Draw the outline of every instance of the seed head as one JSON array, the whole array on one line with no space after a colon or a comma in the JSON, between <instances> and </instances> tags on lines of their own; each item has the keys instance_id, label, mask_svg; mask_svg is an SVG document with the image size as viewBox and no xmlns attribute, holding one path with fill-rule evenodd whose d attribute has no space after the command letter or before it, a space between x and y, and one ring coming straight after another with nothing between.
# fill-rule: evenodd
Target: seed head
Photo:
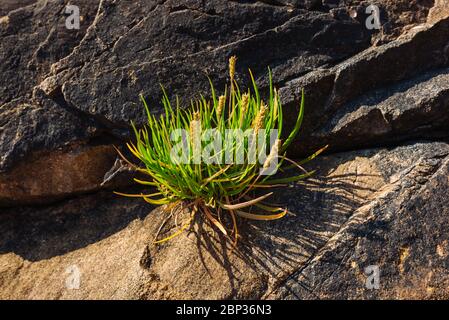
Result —
<instances>
[{"instance_id":1,"label":"seed head","mask_svg":"<svg viewBox=\"0 0 449 320\"><path fill-rule=\"evenodd\" d=\"M223 95L222 94L219 98L217 109L217 117L219 118L221 115L223 111L225 104L226 97Z\"/></svg>"},{"instance_id":2,"label":"seed head","mask_svg":"<svg viewBox=\"0 0 449 320\"><path fill-rule=\"evenodd\" d=\"M193 115L193 118L191 122L190 123L190 140L193 148L195 148L195 142L200 129L199 127L200 123L199 121L200 119L200 115L198 111L195 111Z\"/></svg>"},{"instance_id":3,"label":"seed head","mask_svg":"<svg viewBox=\"0 0 449 320\"><path fill-rule=\"evenodd\" d=\"M237 57L236 56L232 56L229 60L229 70L231 83L233 83L235 75L235 69Z\"/></svg>"},{"instance_id":4,"label":"seed head","mask_svg":"<svg viewBox=\"0 0 449 320\"><path fill-rule=\"evenodd\" d=\"M199 121L200 119L200 115L199 111L195 111L193 114L193 120L195 121Z\"/></svg>"},{"instance_id":5,"label":"seed head","mask_svg":"<svg viewBox=\"0 0 449 320\"><path fill-rule=\"evenodd\" d=\"M243 124L243 121L245 117L245 115L248 109L249 101L249 95L250 94L247 93L243 94L241 102L241 109L240 124L240 128Z\"/></svg>"},{"instance_id":6,"label":"seed head","mask_svg":"<svg viewBox=\"0 0 449 320\"><path fill-rule=\"evenodd\" d=\"M269 168L271 163L278 155L278 153L281 147L281 141L280 139L276 139L276 140L270 151L270 153L266 159L263 166L264 169L268 169Z\"/></svg>"},{"instance_id":7,"label":"seed head","mask_svg":"<svg viewBox=\"0 0 449 320\"><path fill-rule=\"evenodd\" d=\"M248 109L249 101L249 95L250 94L246 93L244 95L243 93L241 104L242 110L242 114L246 113L247 109Z\"/></svg>"},{"instance_id":8,"label":"seed head","mask_svg":"<svg viewBox=\"0 0 449 320\"><path fill-rule=\"evenodd\" d=\"M268 112L268 107L262 100L260 109L254 121L253 126L254 131L257 133L258 130L263 129L263 127L266 115Z\"/></svg>"}]
</instances>

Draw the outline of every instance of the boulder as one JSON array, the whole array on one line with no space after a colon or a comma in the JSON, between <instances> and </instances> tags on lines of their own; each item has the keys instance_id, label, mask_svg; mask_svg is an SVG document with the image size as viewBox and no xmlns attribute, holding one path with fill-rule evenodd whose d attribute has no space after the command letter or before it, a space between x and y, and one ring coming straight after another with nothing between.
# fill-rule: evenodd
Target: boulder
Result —
<instances>
[{"instance_id":1,"label":"boulder","mask_svg":"<svg viewBox=\"0 0 449 320\"><path fill-rule=\"evenodd\" d=\"M447 148L443 147L431 152L430 158L420 160L414 163L405 176L399 177L397 186L391 185L381 189L375 200L358 209L345 224L307 264L287 277L283 284L264 297L271 299L448 299L449 295L448 287L449 281L447 270L449 266L448 251L447 202L449 163L447 155Z\"/></svg>"},{"instance_id":2,"label":"boulder","mask_svg":"<svg viewBox=\"0 0 449 320\"><path fill-rule=\"evenodd\" d=\"M2 5L0 8L0 17L5 16L9 13L8 12L12 11L18 8L27 6L34 3L38 0L4 0L3 2L2 0Z\"/></svg>"}]
</instances>

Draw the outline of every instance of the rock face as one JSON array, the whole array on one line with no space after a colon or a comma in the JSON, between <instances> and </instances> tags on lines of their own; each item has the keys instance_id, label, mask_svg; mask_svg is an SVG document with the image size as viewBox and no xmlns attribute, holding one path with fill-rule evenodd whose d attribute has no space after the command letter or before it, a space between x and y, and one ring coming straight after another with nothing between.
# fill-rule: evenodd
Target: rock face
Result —
<instances>
[{"instance_id":1,"label":"rock face","mask_svg":"<svg viewBox=\"0 0 449 320\"><path fill-rule=\"evenodd\" d=\"M77 1L80 11L80 30L66 28L65 7L73 2L60 0L2 1L0 8L0 188L0 298L236 298L303 299L324 298L449 298L447 210L449 147L449 10L446 0L378 0L381 30L366 28L368 1L357 0L199 1L193 0ZM291 148L291 157L302 157L329 143L329 153L310 165L320 168L313 179L282 191L276 196L296 214L274 223L241 223L242 238L238 251L234 250L208 226L196 220L188 233L158 247L151 243L163 218L165 208L151 208L138 201L118 198L109 191L120 187L128 191L132 173L117 160L114 145L120 147L130 136L128 126L130 119L142 124L145 118L137 96L142 92L156 113L161 113L159 83L163 84L173 99L177 94L184 103L197 93L209 94L207 75L219 89L227 80L227 58L237 54L239 81L248 83L247 68L251 68L262 91L267 90L267 66L271 68L285 108L287 125L292 125L303 88L306 95L306 115L300 138ZM379 289L366 289L366 266L380 271ZM66 285L67 276L76 271L82 276L79 290L69 290Z\"/></svg>"},{"instance_id":2,"label":"rock face","mask_svg":"<svg viewBox=\"0 0 449 320\"><path fill-rule=\"evenodd\" d=\"M347 299L449 299L448 286L448 230L446 219L448 211L446 206L449 168L448 158L438 159L448 151L442 153L436 152L431 159L418 162L410 172L412 176L407 177L392 189L383 189L379 198L356 211L343 228L338 231L320 251L308 265L289 276L285 283L268 294L267 298L288 299L294 298L309 299L317 298L324 299L334 298ZM366 284L372 281L368 278L375 270L366 269L375 266L379 273L379 290L366 290Z\"/></svg>"}]
</instances>

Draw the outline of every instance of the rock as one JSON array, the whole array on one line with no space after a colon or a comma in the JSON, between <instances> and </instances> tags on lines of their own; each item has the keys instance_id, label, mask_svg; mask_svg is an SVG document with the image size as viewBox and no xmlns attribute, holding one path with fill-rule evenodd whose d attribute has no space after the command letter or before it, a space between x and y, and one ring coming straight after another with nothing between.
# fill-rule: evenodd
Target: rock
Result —
<instances>
[{"instance_id":1,"label":"rock","mask_svg":"<svg viewBox=\"0 0 449 320\"><path fill-rule=\"evenodd\" d=\"M427 138L437 133L447 136L445 109L445 93L436 89L439 80L444 81L445 67L449 65L448 45L449 19L443 19L433 25L377 48L371 48L330 69L318 70L293 80L279 90L287 109L296 108L303 87L307 98L311 96L311 101L306 102L305 125L302 132L302 144L295 145L292 155L298 156L312 152L320 145L330 143L331 149L337 151L354 147L354 141L340 138L351 136L356 140L367 133L362 130L368 130L372 138L364 140L365 146L372 146L381 143L393 143L399 139L412 138L417 135L422 138ZM389 104L388 109L396 115L390 119L384 119L387 115L375 108L361 108L357 111L350 109L357 105L364 104L363 99L369 104ZM354 121L347 129L343 131L337 140L331 137L345 127L343 121ZM419 123L410 122L408 115L413 112L425 116L421 118L413 117ZM420 98L418 93L412 93L414 87L429 91ZM418 126L415 135L410 135L411 126ZM440 121L432 122L436 113ZM314 106L307 114L307 105ZM372 126L362 125L372 121ZM334 127L339 121L343 126ZM410 89L406 94L399 91ZM345 120L341 119L341 115L345 113ZM413 56L407 53L414 52ZM437 77L432 81L433 76ZM442 127L444 132L440 132ZM436 71L429 70L441 69Z\"/></svg>"},{"instance_id":2,"label":"rock","mask_svg":"<svg viewBox=\"0 0 449 320\"><path fill-rule=\"evenodd\" d=\"M155 112L160 112L159 104L161 93L157 83L162 83L170 94L177 94L185 101L189 101L192 92L209 92L206 75L210 75L215 83L222 85L227 79L227 58L232 54L239 55L239 71L252 67L257 77L266 76L268 66L272 66L275 77L279 82L304 73L324 64L332 63L361 51L370 45L370 32L360 24L351 20L343 21L336 20L326 13L300 10L290 6L276 6L263 2L257 2L253 5L236 2L210 1L202 7L197 1L170 1L154 6L152 1L143 2L137 7L114 1L104 1L100 7L97 18L78 48L69 56L53 66L50 80L44 81L45 90L49 92L60 86L65 100L71 106L94 116L115 127L128 126L131 119L143 121L144 114L137 97L143 92ZM135 20L131 28L115 27L121 13L130 11ZM80 68L69 72L69 78L63 73L81 64ZM254 52L258 52L258 62L254 65ZM53 80L53 86L46 85Z\"/></svg>"},{"instance_id":3,"label":"rock","mask_svg":"<svg viewBox=\"0 0 449 320\"><path fill-rule=\"evenodd\" d=\"M281 286L269 294L265 298L288 299L443 299L449 298L448 283L448 230L446 218L448 211L446 206L448 185L449 161L446 147L433 151L429 158L419 161L409 169L408 173L399 180L397 185L382 189L376 200L358 209L346 223L307 265L291 275ZM375 266L379 275L377 288L367 289L367 284L373 284L369 277L373 275L374 270L365 268Z\"/></svg>"},{"instance_id":4,"label":"rock","mask_svg":"<svg viewBox=\"0 0 449 320\"><path fill-rule=\"evenodd\" d=\"M38 0L3 0L0 9L0 17L2 16L6 16L9 12L18 8L27 6L36 2Z\"/></svg>"},{"instance_id":5,"label":"rock","mask_svg":"<svg viewBox=\"0 0 449 320\"><path fill-rule=\"evenodd\" d=\"M305 145L310 146L314 145L313 141L317 141L314 148L318 148L324 144L328 144L335 149L350 148L345 145L345 141L350 141L351 148L358 147L388 144L392 144L416 137L433 139L444 138L448 136L449 115L447 109L449 102L449 69L445 69L429 72L412 79L401 82L392 86L372 91L337 111L322 129L312 134L310 140Z\"/></svg>"},{"instance_id":6,"label":"rock","mask_svg":"<svg viewBox=\"0 0 449 320\"><path fill-rule=\"evenodd\" d=\"M56 103L49 99L44 100L42 104L36 103L24 100L16 100L4 105L0 109L0 118L2 119L0 123L0 171L5 172L24 159L26 155L32 154L38 152L52 151L56 147L60 147L75 143L78 141L85 141L94 136L97 129L93 123L88 121L84 121L75 114L62 108Z\"/></svg>"},{"instance_id":7,"label":"rock","mask_svg":"<svg viewBox=\"0 0 449 320\"><path fill-rule=\"evenodd\" d=\"M449 4L447 1L443 0L435 0L435 4L434 5L431 9L428 16L427 20L429 23L433 23L445 18L449 17Z\"/></svg>"},{"instance_id":8,"label":"rock","mask_svg":"<svg viewBox=\"0 0 449 320\"><path fill-rule=\"evenodd\" d=\"M0 109L0 182L0 206L21 205L31 203L47 203L78 193L98 190L103 180L103 176L111 167L116 157L116 152L110 144L106 143L101 138L101 130L89 119L84 119L65 109L50 99L41 100L41 104L23 101L18 99L3 105Z\"/></svg>"},{"instance_id":9,"label":"rock","mask_svg":"<svg viewBox=\"0 0 449 320\"><path fill-rule=\"evenodd\" d=\"M3 76L0 81L0 206L17 204L50 202L63 197L81 192L97 190L101 183L103 175L110 169L112 142L93 119L81 114L60 100L61 93L56 91L47 96L35 86L44 79L52 64L70 53L78 44L92 21L96 10L94 1L78 1L82 20L80 30L70 30L65 27L64 9L68 1L21 1L13 3L7 2L2 8L7 15L1 18L0 29L0 59L2 63L0 67ZM99 142L107 145L98 147ZM74 165L75 160L81 162ZM48 161L53 161L49 166Z\"/></svg>"},{"instance_id":10,"label":"rock","mask_svg":"<svg viewBox=\"0 0 449 320\"><path fill-rule=\"evenodd\" d=\"M374 297L385 298L410 297L413 288L433 293L425 297L447 297L447 254L447 225L444 205L447 201L449 144L420 142L389 149L373 149L343 153L320 158L314 164L319 173L312 179L278 193L273 201L285 203L293 213L276 222L240 222L241 238L238 250L234 250L208 225L196 220L189 231L157 247L151 243L167 213L161 207L148 214L151 208L141 201L122 198L104 192L43 208L14 208L5 210L0 217L0 258L2 291L1 298L115 299L128 298L134 299L271 298L365 298ZM365 288L363 267L378 263L382 273L381 287L378 291ZM80 286L78 290L67 289L66 280L73 275L74 270L80 271ZM311 267L316 267L316 285L310 288L306 280ZM178 223L182 224L188 218L180 214ZM429 282L420 277L424 273L429 276Z\"/></svg>"},{"instance_id":11,"label":"rock","mask_svg":"<svg viewBox=\"0 0 449 320\"><path fill-rule=\"evenodd\" d=\"M46 203L61 199L69 195L95 191L99 189L104 179L104 174L114 163L116 156L116 151L111 146L105 145L98 146L70 146L71 152L65 150L53 151L45 156L37 155L35 159L29 159L25 162L17 166L9 172L0 176L0 206L4 206Z\"/></svg>"},{"instance_id":12,"label":"rock","mask_svg":"<svg viewBox=\"0 0 449 320\"><path fill-rule=\"evenodd\" d=\"M404 80L429 69L446 65L447 20L403 40L397 40L377 48L370 48L373 39L381 34L386 42L394 39L404 27L424 21L431 4L383 1L379 4L395 26L378 32L366 29L366 1L337 2L321 1L259 1L254 3L209 1L204 5L197 1L141 1L137 4L112 0L98 2L82 1L78 4L83 18L80 30L68 30L65 25L64 9L68 1L41 1L13 6L8 4L0 31L1 37L5 39L0 47L4 77L1 86L0 110L12 115L23 112L22 105L31 105L27 110L38 109L50 104L56 104L44 117L52 118L61 113L69 113L60 124L64 137L42 120L45 144L39 135L23 135L15 121L5 121L0 136L4 153L0 161L0 171L7 172L22 162L54 150L72 151L66 144L89 145L92 139L102 139L104 144L122 144L122 139L129 139L129 121L144 122L144 113L137 96L143 93L156 113L160 112L160 90L157 82L164 84L171 95L179 95L182 101L188 101L193 93L209 91L205 75L211 75L215 84L221 86L227 79L227 58L234 53L239 57L238 70L243 83L247 83L246 69L251 66L262 89L267 85L266 67L270 65L286 105L287 115L296 112L300 87L305 86L308 102L314 109L308 112L302 138L306 143L297 145L291 155L302 156L316 148L316 135L331 143L334 151L347 149L341 141L333 142L333 134L323 134L335 112L371 90ZM412 50L417 53L391 69L398 56ZM375 130L383 140L388 141L395 130ZM432 126L417 133L417 137L429 137L428 131L440 130ZM21 200L20 195L0 194L4 200ZM98 177L111 171L106 160ZM371 111L367 116L378 122L379 111ZM337 9L348 14L335 16L330 9ZM398 18L412 11L418 12L407 19ZM350 10L361 11L357 16L351 16ZM97 190L90 185L83 190ZM397 130L401 137L408 133ZM46 202L43 196L35 201ZM99 158L109 159L109 153ZM27 167L31 172L39 169ZM379 69L389 72L374 72ZM308 86L309 78L314 81Z\"/></svg>"},{"instance_id":13,"label":"rock","mask_svg":"<svg viewBox=\"0 0 449 320\"><path fill-rule=\"evenodd\" d=\"M147 215L151 208L141 203L116 196L109 192L105 194L89 195L44 209L29 208L20 212L16 209L1 212L2 228L5 232L2 236L1 244L0 281L1 287L0 296L9 299L24 295L51 299L68 297L79 298L89 296L93 298L124 296L127 290L132 290L132 277L137 277L141 272L138 261L149 235L142 228L142 218ZM82 276L80 288L89 288L90 293L74 290L67 291L66 279L79 271ZM107 279L103 277L111 273L115 274L114 278ZM25 237L20 230L21 226L27 228ZM29 271L22 274L18 273L18 268ZM131 270L133 262L135 262L134 270L136 274ZM86 250L90 252L86 256L82 252ZM140 240L136 238L137 233L141 236ZM38 224L28 224L32 220ZM89 271L97 270L89 275ZM17 237L23 237L20 241Z\"/></svg>"},{"instance_id":14,"label":"rock","mask_svg":"<svg viewBox=\"0 0 449 320\"><path fill-rule=\"evenodd\" d=\"M51 64L68 55L80 41L87 28L93 19L98 1L81 0L77 2L83 19L79 30L70 30L65 27L64 7L71 1L61 1L57 0L47 1L17 1L13 4L8 0L5 7L7 15L3 19L4 23L0 23L0 58L1 62L0 71L2 75L0 82L0 106L14 99L21 98L27 98L31 96L33 87L42 81L49 70ZM31 3L32 5L24 6Z\"/></svg>"}]
</instances>

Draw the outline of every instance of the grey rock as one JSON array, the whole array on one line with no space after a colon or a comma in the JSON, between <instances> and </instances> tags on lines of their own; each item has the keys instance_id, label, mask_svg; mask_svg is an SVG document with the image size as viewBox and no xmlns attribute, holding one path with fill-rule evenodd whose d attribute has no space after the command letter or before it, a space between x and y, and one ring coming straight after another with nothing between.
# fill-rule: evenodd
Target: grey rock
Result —
<instances>
[{"instance_id":1,"label":"grey rock","mask_svg":"<svg viewBox=\"0 0 449 320\"><path fill-rule=\"evenodd\" d=\"M36 1L2 1L0 8L0 156L0 206L12 206L0 209L0 297L6 299L28 298L117 299L267 298L286 299L449 298L447 209L449 148L448 144L449 66L449 22L447 6L443 1L380 0L382 30L366 30L365 25L367 1L352 0L176 1L169 0L137 1L123 0L79 1L83 27L77 31L65 29L64 0ZM112 194L111 189L130 193L149 191L128 185L136 173L117 158L113 145L119 146L129 138L128 121L145 122L138 95L145 94L155 113L161 113L159 82L166 87L172 98L177 94L185 104L195 93L208 93L207 74L220 88L227 80L227 59L235 53L238 57L238 80L247 85L247 67L252 68L264 95L267 88L267 66L271 67L284 104L288 128L294 122L303 87L306 94L306 118L299 140L292 145L291 156L301 157L328 143L330 153L307 165L319 171L314 178L278 191L272 200L288 207L293 212L279 222L239 222L240 242L237 251L199 216L182 235L156 247L152 242L171 208L155 208L135 199L126 199ZM180 210L158 235L167 236L188 220L188 210ZM365 267L377 265L381 273L379 290L367 289ZM66 289L67 268L75 267L82 273L80 290ZM425 138L439 141L416 141Z\"/></svg>"},{"instance_id":2,"label":"grey rock","mask_svg":"<svg viewBox=\"0 0 449 320\"><path fill-rule=\"evenodd\" d=\"M3 0L0 6L0 17L5 16L9 13L8 12L12 11L19 8L27 6L36 2L38 0Z\"/></svg>"},{"instance_id":3,"label":"grey rock","mask_svg":"<svg viewBox=\"0 0 449 320\"><path fill-rule=\"evenodd\" d=\"M309 145L312 145L313 140L318 141L322 144L328 144L333 148L349 148L344 142L350 140L351 148L378 145L393 144L418 137L434 139L445 139L449 133L449 116L448 112L449 98L449 69L443 69L426 73L410 80L404 81L392 86L372 91L344 107L335 114L322 129L312 134ZM320 144L315 144L316 149Z\"/></svg>"},{"instance_id":4,"label":"grey rock","mask_svg":"<svg viewBox=\"0 0 449 320\"><path fill-rule=\"evenodd\" d=\"M16 98L27 98L31 96L33 87L43 80L48 72L51 64L56 62L70 53L82 38L87 28L92 21L96 10L96 1L89 1L85 0L77 2L83 19L79 30L70 30L65 27L65 20L67 16L64 12L65 7L70 1L55 0L47 1L40 0L26 7L16 2L18 9L9 12L6 16L2 17L2 23L0 23L0 36L2 40L0 44L0 71L2 75L0 82L0 106Z\"/></svg>"},{"instance_id":5,"label":"grey rock","mask_svg":"<svg viewBox=\"0 0 449 320\"><path fill-rule=\"evenodd\" d=\"M116 28L116 21L121 11L129 11L126 2L103 1L97 18L77 50L54 66L53 85L45 88L49 92L59 85L68 104L86 113L91 114L112 126L127 126L131 119L143 121L143 111L137 98L140 92L146 96L155 112L160 112L159 102L161 94L158 83L162 83L170 94L176 94L188 102L193 92L209 92L206 74L211 76L214 83L221 86L227 79L227 58L234 53L239 57L238 72L251 67L258 78L267 75L266 66L272 66L275 79L280 82L304 73L324 64L343 59L363 50L370 45L370 32L362 25L351 20L339 21L325 13L301 10L290 6L274 6L261 1L253 4L241 2L208 1L204 6L195 1L166 1L157 5L150 1L141 3L134 11L142 10L141 15L132 11L136 19L130 28ZM60 71L78 65L82 61L83 65L68 76L60 75ZM107 38L100 41L92 35ZM258 55L257 64L254 63L254 54ZM248 81L245 70L243 80ZM114 35L109 33L114 25Z\"/></svg>"},{"instance_id":6,"label":"grey rock","mask_svg":"<svg viewBox=\"0 0 449 320\"><path fill-rule=\"evenodd\" d=\"M296 109L302 88L311 100L306 103L305 125L302 132L302 144L295 145L292 154L297 156L312 152L319 145L329 143L334 151L355 147L359 134L361 141L368 133L362 130L371 130L371 137L364 141L365 146L380 144L393 143L399 139L410 139L418 135L424 138L432 136L437 132L440 136L448 136L445 111L445 93L436 89L441 79L444 89L444 67L448 65L448 41L449 19L443 19L433 25L428 25L416 33L405 35L401 38L380 47L373 47L357 55L330 69L317 70L304 76L290 81L280 90L286 109ZM377 96L380 104L384 99L391 113L396 115L390 119L385 119L378 108L361 108L355 111L353 105L364 104L363 99L369 100ZM410 135L410 127L425 126L417 129L415 135ZM425 117L408 117L412 112L416 112ZM412 92L414 85L423 90L419 93ZM334 139L339 129L343 129L338 138ZM411 87L409 92L401 93L406 87ZM373 126L363 126L371 120ZM336 127L332 125L340 121L341 126ZM307 105L313 106L312 110L307 111ZM349 126L344 125L344 121L352 122ZM420 100L415 97L420 94L424 97ZM351 136L351 140L340 138ZM434 82L429 78L436 76ZM435 116L439 119L433 124Z\"/></svg>"},{"instance_id":7,"label":"grey rock","mask_svg":"<svg viewBox=\"0 0 449 320\"><path fill-rule=\"evenodd\" d=\"M80 118L75 114L62 108L52 100L48 99L42 99L40 104L25 100L18 99L10 102L0 107L0 171L6 172L11 167L16 164L28 154L35 152L49 152L53 150L55 145L61 148L77 142L81 140L85 140L95 135L96 127L91 123Z\"/></svg>"}]
</instances>

